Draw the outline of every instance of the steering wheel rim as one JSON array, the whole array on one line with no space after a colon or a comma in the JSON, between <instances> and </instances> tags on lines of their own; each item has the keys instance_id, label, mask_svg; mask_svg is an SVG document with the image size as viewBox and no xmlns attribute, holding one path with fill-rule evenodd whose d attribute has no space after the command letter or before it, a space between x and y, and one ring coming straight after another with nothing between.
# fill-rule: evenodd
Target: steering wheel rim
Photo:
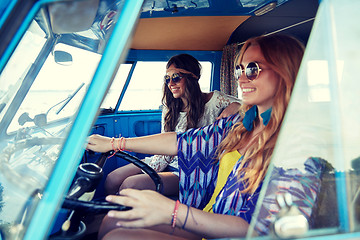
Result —
<instances>
[{"instance_id":1,"label":"steering wheel rim","mask_svg":"<svg viewBox=\"0 0 360 240\"><path fill-rule=\"evenodd\" d=\"M79 211L80 212L84 212L94 214L101 213L105 213L111 210L124 211L132 209L126 206L121 205L107 202L97 201L85 201L66 197L63 203L62 208ZM157 192L162 193L163 184L161 179L157 172L152 168L135 156L122 151L117 151L114 155L118 157L122 158L130 163L132 163L148 174L153 181L155 185ZM104 158L114 153L113 151L110 151L101 156Z\"/></svg>"},{"instance_id":2,"label":"steering wheel rim","mask_svg":"<svg viewBox=\"0 0 360 240\"><path fill-rule=\"evenodd\" d=\"M115 153L115 156L122 158L127 161L134 164L135 165L145 172L147 174L148 174L153 181L155 185L155 188L157 192L162 193L163 187L162 179L160 177L156 171L143 161L142 161L138 158L137 157L127 153L123 151L119 151Z\"/></svg>"}]
</instances>

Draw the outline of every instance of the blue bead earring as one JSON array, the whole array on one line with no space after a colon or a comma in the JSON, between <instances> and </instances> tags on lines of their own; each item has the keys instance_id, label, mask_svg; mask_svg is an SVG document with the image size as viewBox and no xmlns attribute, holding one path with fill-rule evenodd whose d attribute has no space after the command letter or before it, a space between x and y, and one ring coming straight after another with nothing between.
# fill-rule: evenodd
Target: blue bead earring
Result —
<instances>
[{"instance_id":1,"label":"blue bead earring","mask_svg":"<svg viewBox=\"0 0 360 240\"><path fill-rule=\"evenodd\" d=\"M257 106L255 105L248 110L247 110L243 119L242 122L247 131L252 131L253 129L254 121L258 115L258 113ZM269 109L262 113L261 116L263 120L263 124L266 126L270 120L271 116L272 108L269 108Z\"/></svg>"}]
</instances>

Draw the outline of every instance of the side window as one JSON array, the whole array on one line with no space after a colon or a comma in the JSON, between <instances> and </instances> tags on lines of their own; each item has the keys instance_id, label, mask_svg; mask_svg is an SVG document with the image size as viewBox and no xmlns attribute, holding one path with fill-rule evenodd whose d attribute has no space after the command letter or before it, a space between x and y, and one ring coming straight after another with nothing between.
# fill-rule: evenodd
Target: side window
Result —
<instances>
[{"instance_id":1,"label":"side window","mask_svg":"<svg viewBox=\"0 0 360 240\"><path fill-rule=\"evenodd\" d=\"M168 62L142 62L138 61L136 66L130 82L119 108L120 111L137 110L150 110L159 109L161 105L162 94L163 78L165 74L166 64ZM202 75L200 79L200 85L203 92L208 92L210 88L211 74L211 70L212 64L209 62L201 62L202 68ZM114 90L115 82L118 79L115 79L110 91L116 93L118 98L120 94L120 90ZM127 78L119 76L120 79ZM119 85L122 89L123 83Z\"/></svg>"},{"instance_id":2,"label":"side window","mask_svg":"<svg viewBox=\"0 0 360 240\"><path fill-rule=\"evenodd\" d=\"M110 88L107 93L101 105L101 108L106 109L115 109L121 93L126 81L131 69L132 65L133 64L121 64L117 73Z\"/></svg>"}]
</instances>

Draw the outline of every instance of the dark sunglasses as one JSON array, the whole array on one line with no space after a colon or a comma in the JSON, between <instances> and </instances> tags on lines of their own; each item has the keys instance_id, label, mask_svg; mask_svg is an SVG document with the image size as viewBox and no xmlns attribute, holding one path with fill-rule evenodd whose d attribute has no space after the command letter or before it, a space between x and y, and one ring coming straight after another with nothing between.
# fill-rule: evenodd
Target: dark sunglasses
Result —
<instances>
[{"instance_id":1,"label":"dark sunglasses","mask_svg":"<svg viewBox=\"0 0 360 240\"><path fill-rule=\"evenodd\" d=\"M250 62L246 65L245 69L241 64L235 66L235 70L234 75L235 73L235 78L238 79L240 78L243 72L245 72L245 75L248 80L252 81L258 78L259 75L262 70L259 66L257 62Z\"/></svg>"},{"instance_id":2,"label":"dark sunglasses","mask_svg":"<svg viewBox=\"0 0 360 240\"><path fill-rule=\"evenodd\" d=\"M170 77L169 75L165 75L164 78L165 83L168 84L169 84L172 79L173 83L177 83L180 82L180 81L183 77L178 74L179 73L175 73Z\"/></svg>"}]
</instances>

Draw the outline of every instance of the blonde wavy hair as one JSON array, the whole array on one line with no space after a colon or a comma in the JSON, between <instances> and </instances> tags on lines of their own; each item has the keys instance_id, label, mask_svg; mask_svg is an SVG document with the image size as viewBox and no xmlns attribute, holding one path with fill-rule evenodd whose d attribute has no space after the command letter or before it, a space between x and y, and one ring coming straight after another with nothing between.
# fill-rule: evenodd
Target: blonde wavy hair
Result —
<instances>
[{"instance_id":1,"label":"blonde wavy hair","mask_svg":"<svg viewBox=\"0 0 360 240\"><path fill-rule=\"evenodd\" d=\"M235 124L229 133L219 146L217 150L217 155L219 160L225 154L232 151L243 148L251 141L253 142L245 152L239 169L238 176L242 178L246 184L243 193L254 193L264 178L269 165L270 161L283 118L286 110L302 58L304 51L304 45L296 39L292 37L284 35L271 35L269 36L260 36L247 40L236 58L235 65L239 60L241 62L245 52L251 45L257 45L259 46L268 66L278 75L278 86L274 98L270 120L262 132L257 135L255 139L251 139L251 132L247 131L241 122ZM243 118L245 112L253 106L244 104L239 111Z\"/></svg>"}]
</instances>

